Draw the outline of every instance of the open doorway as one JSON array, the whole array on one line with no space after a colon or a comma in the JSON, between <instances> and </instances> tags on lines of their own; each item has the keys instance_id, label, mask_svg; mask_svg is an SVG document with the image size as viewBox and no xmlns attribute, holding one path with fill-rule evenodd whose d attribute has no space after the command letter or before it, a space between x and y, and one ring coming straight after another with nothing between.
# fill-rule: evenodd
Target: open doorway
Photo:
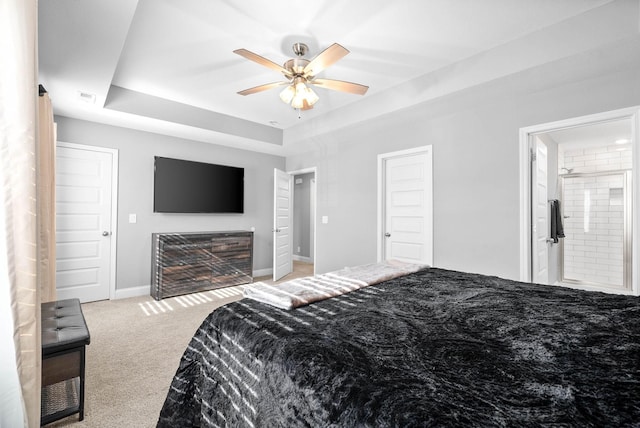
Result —
<instances>
[{"instance_id":1,"label":"open doorway","mask_svg":"<svg viewBox=\"0 0 640 428\"><path fill-rule=\"evenodd\" d=\"M279 282L303 276L309 276L315 274L316 235L315 221L316 217L316 182L317 178L316 167L290 172L274 170L274 258L273 277L272 281Z\"/></svg>"},{"instance_id":2,"label":"open doorway","mask_svg":"<svg viewBox=\"0 0 640 428\"><path fill-rule=\"evenodd\" d=\"M293 176L293 195L292 244L293 275L298 276L307 276L315 274L315 243L316 197L316 168L310 168L289 173Z\"/></svg>"},{"instance_id":3,"label":"open doorway","mask_svg":"<svg viewBox=\"0 0 640 428\"><path fill-rule=\"evenodd\" d=\"M315 216L315 172L293 174L294 187L293 198L293 260L299 262L310 264L314 264L315 232L314 234Z\"/></svg>"},{"instance_id":4,"label":"open doorway","mask_svg":"<svg viewBox=\"0 0 640 428\"><path fill-rule=\"evenodd\" d=\"M632 255L638 252L638 215L637 210L638 184L638 109L629 109L532 127L521 130L521 226L521 280L539 283L626 294L639 294L638 275L638 264Z\"/></svg>"}]
</instances>

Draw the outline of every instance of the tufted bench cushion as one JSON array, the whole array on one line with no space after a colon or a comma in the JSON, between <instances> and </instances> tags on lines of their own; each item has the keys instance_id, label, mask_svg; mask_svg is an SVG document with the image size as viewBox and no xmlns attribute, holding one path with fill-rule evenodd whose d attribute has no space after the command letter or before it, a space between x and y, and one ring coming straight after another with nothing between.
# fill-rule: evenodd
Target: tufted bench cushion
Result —
<instances>
[{"instance_id":1,"label":"tufted bench cushion","mask_svg":"<svg viewBox=\"0 0 640 428\"><path fill-rule=\"evenodd\" d=\"M81 308L79 299L68 299L59 301L43 303L41 315L42 335L42 346L43 356L67 349L90 344L90 336Z\"/></svg>"},{"instance_id":2,"label":"tufted bench cushion","mask_svg":"<svg viewBox=\"0 0 640 428\"><path fill-rule=\"evenodd\" d=\"M85 351L85 346L90 343L90 336L78 298L51 302L41 304L42 384L41 426L78 412L80 422L84 417Z\"/></svg>"}]
</instances>

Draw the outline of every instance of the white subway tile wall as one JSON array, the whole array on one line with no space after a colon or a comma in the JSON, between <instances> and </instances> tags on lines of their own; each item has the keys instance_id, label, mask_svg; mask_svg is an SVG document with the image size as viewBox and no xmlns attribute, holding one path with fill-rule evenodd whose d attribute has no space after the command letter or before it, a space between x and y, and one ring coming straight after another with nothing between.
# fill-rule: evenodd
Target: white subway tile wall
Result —
<instances>
[{"instance_id":1,"label":"white subway tile wall","mask_svg":"<svg viewBox=\"0 0 640 428\"><path fill-rule=\"evenodd\" d=\"M614 144L605 146L563 150L561 145L558 152L558 162L559 168L558 173L563 174L567 172L561 168L571 169L573 173L585 173L631 169L632 167L632 157L631 144L626 144L618 145Z\"/></svg>"},{"instance_id":2,"label":"white subway tile wall","mask_svg":"<svg viewBox=\"0 0 640 428\"><path fill-rule=\"evenodd\" d=\"M569 280L584 281L617 287L624 286L624 254L623 250L624 220L623 193L624 177L622 173L580 177L564 177L564 192L562 196L562 209L564 217L564 279ZM586 173L612 171L631 169L631 150L629 146L612 145L604 147L596 147L565 151L559 150L559 174L565 173L562 167L571 169L573 173Z\"/></svg>"},{"instance_id":3,"label":"white subway tile wall","mask_svg":"<svg viewBox=\"0 0 640 428\"><path fill-rule=\"evenodd\" d=\"M565 236L564 241L564 279L607 284L619 287L623 287L623 226L624 214L621 199L623 180L622 174L593 177L565 177L563 201L563 208Z\"/></svg>"}]
</instances>

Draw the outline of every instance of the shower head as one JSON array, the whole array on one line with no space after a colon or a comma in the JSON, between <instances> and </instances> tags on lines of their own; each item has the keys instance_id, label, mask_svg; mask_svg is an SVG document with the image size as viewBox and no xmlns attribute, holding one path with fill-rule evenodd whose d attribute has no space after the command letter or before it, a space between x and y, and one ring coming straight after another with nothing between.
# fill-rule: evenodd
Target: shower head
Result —
<instances>
[{"instance_id":1,"label":"shower head","mask_svg":"<svg viewBox=\"0 0 640 428\"><path fill-rule=\"evenodd\" d=\"M562 167L561 170L566 170L569 175L573 170L573 168L570 168Z\"/></svg>"}]
</instances>

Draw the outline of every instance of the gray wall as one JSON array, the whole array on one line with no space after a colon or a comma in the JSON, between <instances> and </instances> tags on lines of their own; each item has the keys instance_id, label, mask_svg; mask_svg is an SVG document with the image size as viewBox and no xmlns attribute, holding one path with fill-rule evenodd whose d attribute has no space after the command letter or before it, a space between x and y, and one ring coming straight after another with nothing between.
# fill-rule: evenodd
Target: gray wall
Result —
<instances>
[{"instance_id":1,"label":"gray wall","mask_svg":"<svg viewBox=\"0 0 640 428\"><path fill-rule=\"evenodd\" d=\"M294 194L293 199L294 203L293 228L293 254L301 257L312 258L311 225L311 181L315 175L314 173L307 173L294 176Z\"/></svg>"},{"instance_id":2,"label":"gray wall","mask_svg":"<svg viewBox=\"0 0 640 428\"><path fill-rule=\"evenodd\" d=\"M311 147L305 152L287 157L288 171L317 166L317 238L316 273L322 273L346 266L376 261L377 183L377 154L426 145L433 145L434 209L434 264L440 267L519 279L520 226L519 221L519 128L640 104L640 39L637 35L587 52L583 52L405 109L318 136L305 142ZM321 216L328 216L329 223L321 224Z\"/></svg>"},{"instance_id":3,"label":"gray wall","mask_svg":"<svg viewBox=\"0 0 640 428\"><path fill-rule=\"evenodd\" d=\"M105 125L58 116L54 119L58 125L58 141L119 149L119 158L116 289L121 290L128 288L150 285L151 271L151 233L156 232L181 232L200 231L245 230L255 227L254 240L254 270L271 269L272 261L273 168L284 169L285 162L284 158L166 136ZM153 213L152 197L153 193L153 167L154 155L241 167L245 168L245 213L232 215L214 214L196 214L190 215ZM137 214L137 223L131 225L128 221L129 212Z\"/></svg>"}]
</instances>

